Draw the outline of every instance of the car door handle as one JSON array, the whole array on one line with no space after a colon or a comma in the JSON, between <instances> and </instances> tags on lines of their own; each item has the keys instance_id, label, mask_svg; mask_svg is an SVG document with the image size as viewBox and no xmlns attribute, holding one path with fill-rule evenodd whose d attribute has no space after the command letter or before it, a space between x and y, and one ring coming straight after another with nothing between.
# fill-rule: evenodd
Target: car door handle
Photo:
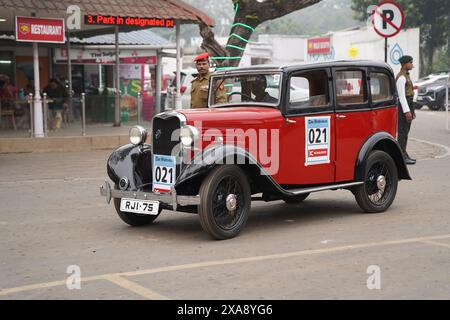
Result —
<instances>
[{"instance_id":1,"label":"car door handle","mask_svg":"<svg viewBox=\"0 0 450 320\"><path fill-rule=\"evenodd\" d=\"M345 115L338 115L340 114L336 115L336 118L341 119L348 117Z\"/></svg>"},{"instance_id":2,"label":"car door handle","mask_svg":"<svg viewBox=\"0 0 450 320\"><path fill-rule=\"evenodd\" d=\"M289 124L293 124L297 122L297 121L289 119L290 118L286 118L285 121L285 122Z\"/></svg>"}]
</instances>

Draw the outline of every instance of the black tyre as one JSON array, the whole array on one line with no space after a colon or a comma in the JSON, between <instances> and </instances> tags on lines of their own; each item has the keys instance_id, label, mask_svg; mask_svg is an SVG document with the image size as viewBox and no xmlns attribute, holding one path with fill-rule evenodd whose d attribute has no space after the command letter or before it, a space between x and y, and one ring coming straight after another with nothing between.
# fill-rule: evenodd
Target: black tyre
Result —
<instances>
[{"instance_id":1,"label":"black tyre","mask_svg":"<svg viewBox=\"0 0 450 320\"><path fill-rule=\"evenodd\" d=\"M297 196L286 198L283 199L284 202L288 204L295 204L303 202L309 195L311 193L304 193L306 194L301 194Z\"/></svg>"},{"instance_id":2,"label":"black tyre","mask_svg":"<svg viewBox=\"0 0 450 320\"><path fill-rule=\"evenodd\" d=\"M442 107L439 105L430 105L428 106L430 110L434 111L438 111L441 110Z\"/></svg>"},{"instance_id":3,"label":"black tyre","mask_svg":"<svg viewBox=\"0 0 450 320\"><path fill-rule=\"evenodd\" d=\"M114 204L116 211L121 219L126 223L131 226L139 226L148 225L152 223L158 217L162 210L160 207L157 215L148 215L125 212L120 210L120 206L121 198L114 198Z\"/></svg>"},{"instance_id":4,"label":"black tyre","mask_svg":"<svg viewBox=\"0 0 450 320\"><path fill-rule=\"evenodd\" d=\"M202 228L214 238L219 240L232 238L239 234L245 225L250 211L251 203L251 192L248 180L244 172L238 167L234 165L225 165L217 167L211 171L203 182L200 188L200 203L198 210L200 221Z\"/></svg>"},{"instance_id":5,"label":"black tyre","mask_svg":"<svg viewBox=\"0 0 450 320\"><path fill-rule=\"evenodd\" d=\"M386 211L395 199L398 183L398 172L394 161L388 154L382 151L376 150L371 152L367 160L366 165L365 179L364 184L357 187L353 191L357 202L361 209L368 213L376 213Z\"/></svg>"},{"instance_id":6,"label":"black tyre","mask_svg":"<svg viewBox=\"0 0 450 320\"><path fill-rule=\"evenodd\" d=\"M414 109L416 110L420 110L423 106L423 105L415 103L414 104Z\"/></svg>"}]
</instances>

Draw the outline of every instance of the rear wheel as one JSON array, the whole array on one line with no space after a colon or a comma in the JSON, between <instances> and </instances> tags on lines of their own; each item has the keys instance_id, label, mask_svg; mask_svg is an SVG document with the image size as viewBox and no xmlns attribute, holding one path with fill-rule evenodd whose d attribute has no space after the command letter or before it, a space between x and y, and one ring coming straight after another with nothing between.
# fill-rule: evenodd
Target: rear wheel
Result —
<instances>
[{"instance_id":1,"label":"rear wheel","mask_svg":"<svg viewBox=\"0 0 450 320\"><path fill-rule=\"evenodd\" d=\"M433 111L439 111L442 107L439 105L429 105L429 109Z\"/></svg>"},{"instance_id":2,"label":"rear wheel","mask_svg":"<svg viewBox=\"0 0 450 320\"><path fill-rule=\"evenodd\" d=\"M212 170L203 182L200 188L200 203L198 210L200 221L202 228L214 238L219 240L232 238L239 234L245 225L250 211L251 203L251 190L246 175L239 167L232 165L219 166Z\"/></svg>"},{"instance_id":3,"label":"rear wheel","mask_svg":"<svg viewBox=\"0 0 450 320\"><path fill-rule=\"evenodd\" d=\"M396 194L398 182L398 174L396 165L390 155L382 151L376 150L371 152L367 160L364 184L357 187L354 191L355 198L359 206L367 213L377 213L387 210L394 200Z\"/></svg>"}]
</instances>

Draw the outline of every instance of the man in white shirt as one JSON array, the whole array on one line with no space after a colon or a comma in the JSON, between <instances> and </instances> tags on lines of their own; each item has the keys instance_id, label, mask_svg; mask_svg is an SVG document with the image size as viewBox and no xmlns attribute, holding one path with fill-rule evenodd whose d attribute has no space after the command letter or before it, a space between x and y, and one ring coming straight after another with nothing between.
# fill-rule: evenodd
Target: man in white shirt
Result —
<instances>
[{"instance_id":1,"label":"man in white shirt","mask_svg":"<svg viewBox=\"0 0 450 320\"><path fill-rule=\"evenodd\" d=\"M405 163L411 165L416 163L416 160L411 158L406 151L408 136L412 122L416 117L413 104L413 84L410 78L409 71L413 69L413 57L405 55L400 58L399 61L401 63L402 67L396 78L396 83L400 104L398 110L398 137L397 139L402 150L405 161Z\"/></svg>"}]
</instances>

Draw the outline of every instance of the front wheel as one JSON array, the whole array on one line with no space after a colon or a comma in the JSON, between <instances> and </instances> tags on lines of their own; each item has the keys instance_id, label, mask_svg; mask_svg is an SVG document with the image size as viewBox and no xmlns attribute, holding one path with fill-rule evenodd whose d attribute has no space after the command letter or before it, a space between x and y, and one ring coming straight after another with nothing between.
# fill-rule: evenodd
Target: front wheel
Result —
<instances>
[{"instance_id":1,"label":"front wheel","mask_svg":"<svg viewBox=\"0 0 450 320\"><path fill-rule=\"evenodd\" d=\"M376 150L370 153L366 162L366 167L364 184L357 187L354 191L355 198L359 206L367 213L376 213L386 211L394 200L396 194L398 182L398 174L396 165L390 155L382 151Z\"/></svg>"},{"instance_id":2,"label":"front wheel","mask_svg":"<svg viewBox=\"0 0 450 320\"><path fill-rule=\"evenodd\" d=\"M200 203L198 210L200 221L202 228L214 238L219 240L232 238L239 234L247 221L251 205L251 192L248 180L244 172L238 167L234 165L219 166L212 170L203 182L200 188Z\"/></svg>"}]
</instances>

